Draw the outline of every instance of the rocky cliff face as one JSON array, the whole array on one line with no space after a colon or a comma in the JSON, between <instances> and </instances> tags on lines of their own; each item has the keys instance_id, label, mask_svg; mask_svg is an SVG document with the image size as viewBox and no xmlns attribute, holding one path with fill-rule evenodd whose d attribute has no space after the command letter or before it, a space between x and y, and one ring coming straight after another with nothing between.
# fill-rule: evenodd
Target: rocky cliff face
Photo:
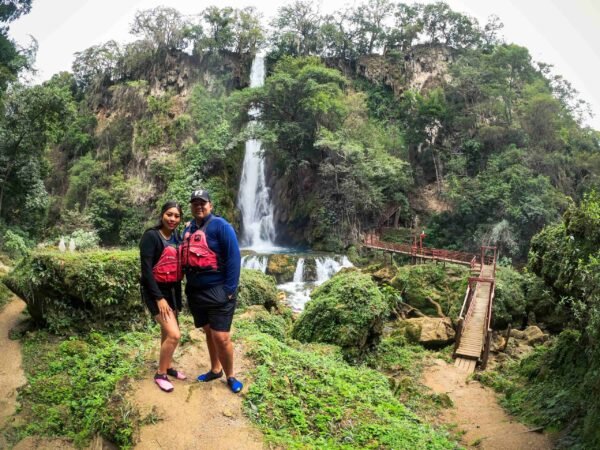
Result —
<instances>
[{"instance_id":1,"label":"rocky cliff face","mask_svg":"<svg viewBox=\"0 0 600 450\"><path fill-rule=\"evenodd\" d=\"M449 47L439 46L423 45L413 47L410 51L404 54L370 55L362 56L356 62L351 64L337 59L330 59L326 61L329 66L338 68L347 76L352 78L359 76L364 78L373 83L382 84L391 88L397 96L408 89L420 91L425 91L433 88L444 82L449 80L448 67L453 59L452 51Z\"/></svg>"}]
</instances>

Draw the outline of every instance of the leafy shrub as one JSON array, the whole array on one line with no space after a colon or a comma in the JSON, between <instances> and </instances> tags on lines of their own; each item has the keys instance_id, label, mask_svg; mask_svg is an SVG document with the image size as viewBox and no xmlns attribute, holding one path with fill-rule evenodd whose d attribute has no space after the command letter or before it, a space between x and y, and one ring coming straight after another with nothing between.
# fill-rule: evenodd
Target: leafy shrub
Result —
<instances>
[{"instance_id":1,"label":"leafy shrub","mask_svg":"<svg viewBox=\"0 0 600 450\"><path fill-rule=\"evenodd\" d=\"M12 258L18 258L26 255L29 251L29 246L25 237L24 236L9 229L4 234L4 241L2 245L4 251Z\"/></svg>"},{"instance_id":2,"label":"leafy shrub","mask_svg":"<svg viewBox=\"0 0 600 450\"><path fill-rule=\"evenodd\" d=\"M22 260L6 278L5 282L10 289L26 301L30 314L35 320L47 324L54 332L68 332L74 329L80 330L101 329L129 329L144 323L147 319L139 294L139 256L137 251L111 251L104 250L82 253L61 253L53 251L37 251Z\"/></svg>"},{"instance_id":3,"label":"leafy shrub","mask_svg":"<svg viewBox=\"0 0 600 450\"><path fill-rule=\"evenodd\" d=\"M461 266L449 265L445 267L441 265L428 263L420 265L410 265L399 267L396 275L391 281L391 285L399 291L402 297L403 301L418 309L429 316L439 316L435 302L442 308L442 312L447 316L452 317L458 315L463 301L467 286L467 280L469 273L468 269Z\"/></svg>"},{"instance_id":4,"label":"leafy shrub","mask_svg":"<svg viewBox=\"0 0 600 450\"><path fill-rule=\"evenodd\" d=\"M77 250L86 250L98 248L100 241L100 239L97 232L93 230L89 231L79 229L72 232L68 239L64 241L74 240L75 245Z\"/></svg>"},{"instance_id":5,"label":"leafy shrub","mask_svg":"<svg viewBox=\"0 0 600 450\"><path fill-rule=\"evenodd\" d=\"M326 346L318 344L299 345L294 348L264 333L251 333L241 332L241 336L257 366L252 372L253 379L245 399L244 406L247 414L262 430L267 441L281 448L342 448L346 449L399 448L454 449L456 445L424 423L394 397L386 377L371 369L353 367L344 362Z\"/></svg>"},{"instance_id":6,"label":"leafy shrub","mask_svg":"<svg viewBox=\"0 0 600 450\"><path fill-rule=\"evenodd\" d=\"M379 337L385 320L390 310L390 306L370 276L353 270L343 270L315 290L311 295L311 300L306 305L305 309L294 325L292 336L303 342L319 342L339 345L347 354L357 356Z\"/></svg>"},{"instance_id":7,"label":"leafy shrub","mask_svg":"<svg viewBox=\"0 0 600 450\"><path fill-rule=\"evenodd\" d=\"M277 290L274 278L264 274L258 270L242 269L237 296L238 307L243 308L253 305L263 305L267 310L277 306Z\"/></svg>"},{"instance_id":8,"label":"leafy shrub","mask_svg":"<svg viewBox=\"0 0 600 450\"><path fill-rule=\"evenodd\" d=\"M522 323L523 319L526 315L526 306L527 302L524 291L528 278L513 269L506 267L498 267L496 273L496 284L494 301L493 322L494 329L504 329L510 323L518 327Z\"/></svg>"}]
</instances>

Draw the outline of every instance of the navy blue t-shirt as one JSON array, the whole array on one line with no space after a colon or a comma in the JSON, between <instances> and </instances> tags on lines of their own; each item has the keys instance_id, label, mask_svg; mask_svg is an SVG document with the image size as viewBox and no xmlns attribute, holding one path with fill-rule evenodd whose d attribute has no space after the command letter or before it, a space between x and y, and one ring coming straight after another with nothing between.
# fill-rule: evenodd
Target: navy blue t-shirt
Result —
<instances>
[{"instance_id":1,"label":"navy blue t-shirt","mask_svg":"<svg viewBox=\"0 0 600 450\"><path fill-rule=\"evenodd\" d=\"M212 218L204 231L206 235L208 247L218 256L220 271L203 273L193 272L186 275L187 285L203 289L213 287L219 285L224 285L227 295L235 295L239 281L241 266L241 257L236 234L232 227L226 220L221 217L211 214L204 219L200 224L196 224L196 220L192 220L189 226L185 228L184 234L189 231L190 235L202 227L206 220Z\"/></svg>"}]
</instances>

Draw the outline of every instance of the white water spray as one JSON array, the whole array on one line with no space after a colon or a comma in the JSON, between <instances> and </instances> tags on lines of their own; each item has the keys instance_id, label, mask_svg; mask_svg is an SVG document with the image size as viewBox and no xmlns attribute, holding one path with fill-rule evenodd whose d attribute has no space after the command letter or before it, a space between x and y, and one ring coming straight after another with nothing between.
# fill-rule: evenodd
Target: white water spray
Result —
<instances>
[{"instance_id":1,"label":"white water spray","mask_svg":"<svg viewBox=\"0 0 600 450\"><path fill-rule=\"evenodd\" d=\"M245 154L238 196L238 204L242 217L242 246L256 251L265 252L274 249L275 229L273 218L274 210L270 196L270 192L265 180L265 169L264 159L261 153L261 144L259 140L251 139L246 142ZM264 84L265 72L264 57L256 56L252 64L250 79L250 87L259 87ZM260 110L253 109L248 112L253 119L257 119L260 115Z\"/></svg>"},{"instance_id":2,"label":"white water spray","mask_svg":"<svg viewBox=\"0 0 600 450\"><path fill-rule=\"evenodd\" d=\"M248 269L258 270L265 274L268 262L268 256L262 255L263 256L252 255L250 256L246 256L242 257L241 264L242 267Z\"/></svg>"}]
</instances>

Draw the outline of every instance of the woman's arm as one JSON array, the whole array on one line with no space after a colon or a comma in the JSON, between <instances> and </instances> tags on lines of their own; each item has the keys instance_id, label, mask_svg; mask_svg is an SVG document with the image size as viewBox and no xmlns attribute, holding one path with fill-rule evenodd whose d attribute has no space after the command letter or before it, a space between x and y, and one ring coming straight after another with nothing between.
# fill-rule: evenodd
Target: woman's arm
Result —
<instances>
[{"instance_id":1,"label":"woman's arm","mask_svg":"<svg viewBox=\"0 0 600 450\"><path fill-rule=\"evenodd\" d=\"M141 277L143 285L145 286L150 296L157 301L163 298L163 294L160 290L154 277L152 271L155 262L159 259L162 252L162 244L152 231L146 231L142 237L140 243Z\"/></svg>"}]
</instances>

